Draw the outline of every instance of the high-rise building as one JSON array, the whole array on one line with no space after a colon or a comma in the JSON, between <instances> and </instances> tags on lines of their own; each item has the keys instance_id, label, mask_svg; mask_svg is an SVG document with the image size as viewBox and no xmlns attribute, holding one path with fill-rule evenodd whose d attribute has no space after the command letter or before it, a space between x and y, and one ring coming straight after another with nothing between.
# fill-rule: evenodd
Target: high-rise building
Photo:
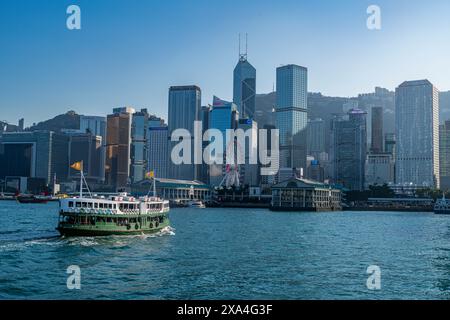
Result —
<instances>
[{"instance_id":1,"label":"high-rise building","mask_svg":"<svg viewBox=\"0 0 450 320\"><path fill-rule=\"evenodd\" d=\"M338 116L332 121L332 132L331 155L332 177L334 182L344 185L347 189L360 191L364 190L365 170L367 147L366 114L363 110L357 109L351 109L346 117Z\"/></svg>"},{"instance_id":2,"label":"high-rise building","mask_svg":"<svg viewBox=\"0 0 450 320\"><path fill-rule=\"evenodd\" d=\"M105 173L106 151L106 141L107 143L106 134L106 127L107 129L106 117L98 116L88 116L80 115L80 132L85 133L89 132L95 136L100 136L102 141L101 154L101 160L100 175L103 181L105 178Z\"/></svg>"},{"instance_id":3,"label":"high-rise building","mask_svg":"<svg viewBox=\"0 0 450 320\"><path fill-rule=\"evenodd\" d=\"M258 163L251 163L251 156L253 155L257 160L258 154L258 126L257 122L251 119L247 119L239 119L237 129L242 129L247 135L247 131L249 135L245 139L245 145L238 145L237 148L240 148L245 155L244 159L244 164L239 166L240 176L241 185L247 185L251 187L259 186L260 182L259 166Z\"/></svg>"},{"instance_id":4,"label":"high-rise building","mask_svg":"<svg viewBox=\"0 0 450 320\"><path fill-rule=\"evenodd\" d=\"M72 164L76 162L83 161L83 171L86 179L98 182L104 180L104 172L100 171L104 168L103 157L103 144L101 136L97 136L89 132L85 133L73 134L69 135L69 164ZM69 178L74 179L79 178L79 172L69 167Z\"/></svg>"},{"instance_id":5,"label":"high-rise building","mask_svg":"<svg viewBox=\"0 0 450 320\"><path fill-rule=\"evenodd\" d=\"M275 113L276 111L276 125L279 130L280 136L280 168L302 168L306 171L307 143L307 69L303 67L295 65L288 65L277 68L276 83L277 93Z\"/></svg>"},{"instance_id":6,"label":"high-rise building","mask_svg":"<svg viewBox=\"0 0 450 320\"><path fill-rule=\"evenodd\" d=\"M34 131L32 132L6 132L2 134L0 141L0 178L2 179L7 176L11 176L35 178L43 178L47 184L53 181L55 175L58 182L67 180L69 167L68 152L68 144L69 138L65 135L49 131Z\"/></svg>"},{"instance_id":7,"label":"high-rise building","mask_svg":"<svg viewBox=\"0 0 450 320\"><path fill-rule=\"evenodd\" d=\"M372 107L371 124L372 124L371 133L371 152L374 153L381 153L383 150L383 108L381 107Z\"/></svg>"},{"instance_id":8,"label":"high-rise building","mask_svg":"<svg viewBox=\"0 0 450 320\"><path fill-rule=\"evenodd\" d=\"M169 177L174 179L191 180L196 180L201 165L194 165L194 146L193 142L194 134L194 122L200 120L201 96L201 89L197 86L174 86L169 88L168 119L168 126L169 140L175 130L180 129L184 129L189 132L189 136L181 137L181 139L191 139L191 150L192 148L190 164L181 164L177 165L172 162L171 156L172 148L179 142L171 141L168 153L168 160L170 164L169 169Z\"/></svg>"},{"instance_id":9,"label":"high-rise building","mask_svg":"<svg viewBox=\"0 0 450 320\"><path fill-rule=\"evenodd\" d=\"M226 139L227 135L227 130L236 128L238 117L237 106L233 103L222 100L214 96L213 100L213 104L209 113L209 129L216 129L221 132L223 139L223 145L222 147L223 153L218 153L211 155L213 157L208 161L214 161L214 163L209 166L209 182L211 186L219 186L223 179L226 172L226 155L230 150L230 148L234 148L234 143L227 143Z\"/></svg>"},{"instance_id":10,"label":"high-rise building","mask_svg":"<svg viewBox=\"0 0 450 320\"><path fill-rule=\"evenodd\" d=\"M325 136L326 128L324 120L319 118L317 119L309 120L308 123L307 135L308 143L308 155L312 155L313 157L318 158L319 154L327 151L325 147Z\"/></svg>"},{"instance_id":11,"label":"high-rise building","mask_svg":"<svg viewBox=\"0 0 450 320\"><path fill-rule=\"evenodd\" d=\"M256 69L248 62L247 57L247 53L243 54L240 54L239 60L234 70L233 82L233 101L236 105L239 113L242 117L249 118L253 118L255 114L256 98Z\"/></svg>"},{"instance_id":12,"label":"high-rise building","mask_svg":"<svg viewBox=\"0 0 450 320\"><path fill-rule=\"evenodd\" d=\"M130 178L132 183L135 183L144 180L147 169L147 161L148 157L147 144L147 132L149 123L149 115L146 109L140 109L142 110L133 114L132 122L131 137L131 159Z\"/></svg>"},{"instance_id":13,"label":"high-rise building","mask_svg":"<svg viewBox=\"0 0 450 320\"><path fill-rule=\"evenodd\" d=\"M156 178L167 178L168 174L169 165L168 156L168 149L169 143L168 136L168 129L167 125L161 124L158 126L149 126L147 135L148 163L147 171L153 171Z\"/></svg>"},{"instance_id":14,"label":"high-rise building","mask_svg":"<svg viewBox=\"0 0 450 320\"><path fill-rule=\"evenodd\" d=\"M202 136L204 136L206 131L210 128L209 124L210 112L212 108L213 107L209 105L207 106L202 106L201 109L200 115L200 119L202 122ZM197 179L198 180L206 184L209 184L209 165L204 162L203 163L200 167ZM203 141L202 146L202 150L205 150L209 143L209 141Z\"/></svg>"},{"instance_id":15,"label":"high-rise building","mask_svg":"<svg viewBox=\"0 0 450 320\"><path fill-rule=\"evenodd\" d=\"M106 163L105 167L106 175L106 182L111 186L117 189L123 189L129 182L131 158L131 136L132 118L135 111L133 108L126 107L128 108L117 108L113 109L113 114L107 115L107 132L106 155Z\"/></svg>"},{"instance_id":16,"label":"high-rise building","mask_svg":"<svg viewBox=\"0 0 450 320\"><path fill-rule=\"evenodd\" d=\"M396 183L402 185L408 185L420 187L434 187L439 188L440 184L439 173L439 99L438 90L427 80L420 80L418 81L407 81L401 84L396 90Z\"/></svg>"},{"instance_id":17,"label":"high-rise building","mask_svg":"<svg viewBox=\"0 0 450 320\"><path fill-rule=\"evenodd\" d=\"M439 143L440 155L440 172L441 190L450 190L450 121L446 121L443 125L440 126L440 130L439 135L440 139Z\"/></svg>"}]
</instances>

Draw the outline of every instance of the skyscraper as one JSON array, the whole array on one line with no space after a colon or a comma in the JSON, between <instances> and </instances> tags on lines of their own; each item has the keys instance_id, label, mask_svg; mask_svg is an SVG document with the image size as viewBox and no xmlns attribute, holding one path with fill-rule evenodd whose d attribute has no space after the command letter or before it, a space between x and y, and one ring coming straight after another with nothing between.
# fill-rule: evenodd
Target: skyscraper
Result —
<instances>
[{"instance_id":1,"label":"skyscraper","mask_svg":"<svg viewBox=\"0 0 450 320\"><path fill-rule=\"evenodd\" d=\"M96 116L88 116L80 115L80 132L85 133L89 132L94 135L101 137L102 144L100 152L101 152L100 169L100 174L101 180L105 180L105 173L106 151L106 145L107 141L106 136L106 128L107 126L106 121L106 117Z\"/></svg>"},{"instance_id":2,"label":"skyscraper","mask_svg":"<svg viewBox=\"0 0 450 320\"><path fill-rule=\"evenodd\" d=\"M125 188L129 181L131 158L130 160L131 144L131 130L133 114L136 110L126 107L128 108L117 108L113 109L113 114L107 115L107 133L106 156L106 163L105 167L106 171L106 182L111 186L117 189Z\"/></svg>"},{"instance_id":3,"label":"skyscraper","mask_svg":"<svg viewBox=\"0 0 450 320\"><path fill-rule=\"evenodd\" d=\"M307 143L307 69L303 67L295 65L287 65L282 67L277 68L276 83L277 92L276 105L276 125L279 130L280 136L280 168L302 168L306 171Z\"/></svg>"},{"instance_id":4,"label":"skyscraper","mask_svg":"<svg viewBox=\"0 0 450 320\"><path fill-rule=\"evenodd\" d=\"M146 109L141 109L141 111L133 114L131 136L132 143L131 146L131 173L130 177L132 183L136 183L145 179L145 174L147 170L147 160L148 156L147 145L146 138L147 140L147 135L149 115Z\"/></svg>"},{"instance_id":5,"label":"skyscraper","mask_svg":"<svg viewBox=\"0 0 450 320\"><path fill-rule=\"evenodd\" d=\"M381 107L373 107L372 110L371 121L372 125L371 130L371 152L374 153L379 153L383 151L383 108Z\"/></svg>"},{"instance_id":6,"label":"skyscraper","mask_svg":"<svg viewBox=\"0 0 450 320\"><path fill-rule=\"evenodd\" d=\"M201 96L201 89L197 86L174 86L169 88L168 119L168 132L170 137L175 129L185 129L190 133L190 137L182 137L182 139L193 139L194 135L194 122L200 120ZM170 164L169 169L169 177L174 179L191 180L196 180L198 175L199 165L194 165L194 146L192 140L191 147L191 164L185 164L175 165L171 159L171 154L172 148L179 142L171 142L168 152L168 160Z\"/></svg>"},{"instance_id":7,"label":"skyscraper","mask_svg":"<svg viewBox=\"0 0 450 320\"><path fill-rule=\"evenodd\" d=\"M309 120L308 123L307 135L308 143L308 154L318 159L320 154L326 152L325 143L325 135L326 129L324 120L319 118L317 119Z\"/></svg>"},{"instance_id":8,"label":"skyscraper","mask_svg":"<svg viewBox=\"0 0 450 320\"><path fill-rule=\"evenodd\" d=\"M167 158L168 156L168 148L169 144L168 137L168 129L167 125L161 124L158 126L150 126L148 129L147 147L148 151L148 171L154 171L155 177L160 178L167 178L168 174L169 162Z\"/></svg>"},{"instance_id":9,"label":"skyscraper","mask_svg":"<svg viewBox=\"0 0 450 320\"><path fill-rule=\"evenodd\" d=\"M427 80L420 80L416 81L407 81L401 84L396 90L396 136L397 140L396 149L396 183L403 185L411 185L421 187L434 187L439 188L440 184L439 173L439 109L438 90Z\"/></svg>"},{"instance_id":10,"label":"skyscraper","mask_svg":"<svg viewBox=\"0 0 450 320\"><path fill-rule=\"evenodd\" d=\"M209 166L209 182L211 186L219 186L226 172L226 164L225 164L227 149L235 147L231 144L227 144L226 137L226 130L231 129L235 129L237 125L237 106L233 103L222 100L214 96L212 108L209 113L209 129L216 129L221 131L223 139L223 153L217 153L213 155L213 158L208 160L217 161Z\"/></svg>"},{"instance_id":11,"label":"skyscraper","mask_svg":"<svg viewBox=\"0 0 450 320\"><path fill-rule=\"evenodd\" d=\"M237 105L237 109L241 117L249 118L253 118L255 113L256 97L256 69L248 62L247 57L247 53L243 54L239 53L239 60L234 70L233 79L233 102Z\"/></svg>"},{"instance_id":12,"label":"skyscraper","mask_svg":"<svg viewBox=\"0 0 450 320\"><path fill-rule=\"evenodd\" d=\"M331 155L332 173L332 177L335 183L339 183L351 190L355 190L360 191L364 190L365 169L367 146L366 112L359 109L351 109L346 117L337 116L332 122Z\"/></svg>"},{"instance_id":13,"label":"skyscraper","mask_svg":"<svg viewBox=\"0 0 450 320\"><path fill-rule=\"evenodd\" d=\"M440 126L440 130L439 135L440 139L440 143L439 147L440 151L440 174L441 190L450 190L450 121L446 121L443 125Z\"/></svg>"},{"instance_id":14,"label":"skyscraper","mask_svg":"<svg viewBox=\"0 0 450 320\"><path fill-rule=\"evenodd\" d=\"M236 146L242 150L240 151L245 153L244 164L240 165L239 172L240 170L240 175L241 185L255 186L259 186L260 182L259 165L250 163L251 155L258 155L258 126L257 122L251 119L247 119L239 119L237 128L242 130L247 133L248 130L249 136L245 138L245 143L241 147L240 145Z\"/></svg>"}]
</instances>

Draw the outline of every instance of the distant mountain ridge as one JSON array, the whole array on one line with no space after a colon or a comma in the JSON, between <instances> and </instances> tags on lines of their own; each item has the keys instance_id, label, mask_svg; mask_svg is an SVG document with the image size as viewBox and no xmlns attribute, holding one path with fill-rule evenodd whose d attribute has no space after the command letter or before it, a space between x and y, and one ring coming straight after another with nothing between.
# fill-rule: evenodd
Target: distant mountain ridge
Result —
<instances>
[{"instance_id":1,"label":"distant mountain ridge","mask_svg":"<svg viewBox=\"0 0 450 320\"><path fill-rule=\"evenodd\" d=\"M57 132L61 132L64 129L71 129L78 130L80 127L80 116L74 111L68 111L67 113L59 115L51 119L34 124L30 127L25 130L29 131L40 130L45 130Z\"/></svg>"}]
</instances>

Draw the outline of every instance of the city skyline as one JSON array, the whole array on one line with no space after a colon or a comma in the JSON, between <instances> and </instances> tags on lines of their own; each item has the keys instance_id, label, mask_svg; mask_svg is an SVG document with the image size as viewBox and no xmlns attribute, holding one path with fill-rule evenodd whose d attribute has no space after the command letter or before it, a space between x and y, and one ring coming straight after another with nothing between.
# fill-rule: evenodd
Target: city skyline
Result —
<instances>
[{"instance_id":1,"label":"city skyline","mask_svg":"<svg viewBox=\"0 0 450 320\"><path fill-rule=\"evenodd\" d=\"M240 7L242 12L236 12L234 1L206 6L203 1L194 2L191 6L175 1L165 4L152 5L144 2L136 2L136 7L128 8L115 1L90 3L86 1L76 1L82 11L82 30L70 31L65 28L67 1L31 3L27 1L17 1L12 4L1 3L0 21L9 27L1 28L3 58L0 64L3 70L0 84L4 90L2 102L2 119L14 124L20 118L25 118L26 126L73 108L80 114L89 114L94 106L98 114L107 114L113 106L130 105L145 108L167 119L167 88L173 85L195 84L201 87L206 101L215 94L232 101L232 70L238 60L238 33L249 33L248 58L258 72L257 93L270 92L275 82L275 70L279 65L292 63L307 66L310 71L310 90L332 96L355 96L359 93L369 92L376 86L384 86L392 90L405 79L429 79L442 91L450 89L450 80L445 78L450 62L445 59L448 46L442 38L449 23L444 17L450 6L449 2L435 1L431 4L377 1L382 10L382 30L370 31L366 27L368 1L351 1L340 5L326 0L316 4L285 1L279 5L268 1L258 2L258 7L249 2ZM202 17L212 14L220 9L225 15L234 12L233 21L205 28ZM135 18L130 23L121 23L120 17L128 13ZM169 21L156 28L165 17ZM184 13L173 10L182 6Z\"/></svg>"}]
</instances>

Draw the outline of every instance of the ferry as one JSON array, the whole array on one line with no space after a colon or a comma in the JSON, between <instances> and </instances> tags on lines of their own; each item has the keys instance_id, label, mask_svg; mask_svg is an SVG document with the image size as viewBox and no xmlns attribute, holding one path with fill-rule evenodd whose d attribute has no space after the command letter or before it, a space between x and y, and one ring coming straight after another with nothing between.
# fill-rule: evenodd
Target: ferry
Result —
<instances>
[{"instance_id":1,"label":"ferry","mask_svg":"<svg viewBox=\"0 0 450 320\"><path fill-rule=\"evenodd\" d=\"M450 200L447 200L445 197L445 193L442 198L437 200L434 207L434 213L437 214L450 214Z\"/></svg>"},{"instance_id":2,"label":"ferry","mask_svg":"<svg viewBox=\"0 0 450 320\"><path fill-rule=\"evenodd\" d=\"M169 226L168 211L169 213L169 201L160 198L156 196L155 183L155 178L153 185L153 196L147 196L136 198L125 193L121 193L107 197L98 196L92 195L88 188L89 196L83 196L83 181L85 181L81 170L80 193L78 197L69 197L59 200L59 219L57 229L62 236L98 236L121 235L130 235L156 233Z\"/></svg>"}]
</instances>

